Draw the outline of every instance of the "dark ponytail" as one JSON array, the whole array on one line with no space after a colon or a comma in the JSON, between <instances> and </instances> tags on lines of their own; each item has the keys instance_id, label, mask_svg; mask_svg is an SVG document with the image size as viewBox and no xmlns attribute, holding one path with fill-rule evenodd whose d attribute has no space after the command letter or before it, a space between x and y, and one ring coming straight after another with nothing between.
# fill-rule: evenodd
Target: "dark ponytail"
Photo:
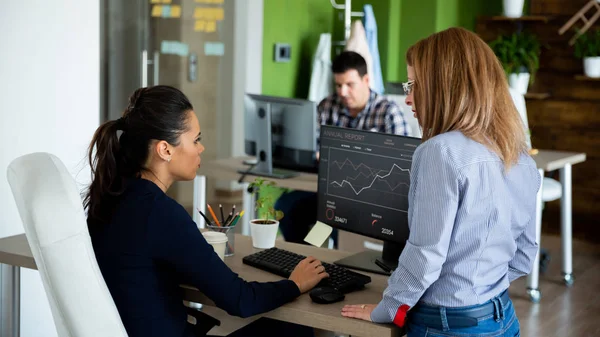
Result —
<instances>
[{"instance_id":1,"label":"dark ponytail","mask_svg":"<svg viewBox=\"0 0 600 337\"><path fill-rule=\"evenodd\" d=\"M167 86L157 86L137 89L129 99L129 104L122 117L114 121L107 121L96 130L89 147L88 158L91 167L92 177L92 182L84 199L84 206L88 212L88 225L93 226L106 223L111 220L119 197L125 190L127 180L131 178L139 178L149 155L150 141L155 140L164 140L175 146L179 144L179 136L186 131L186 125L188 114L193 108L186 96L180 90Z\"/></svg>"}]
</instances>

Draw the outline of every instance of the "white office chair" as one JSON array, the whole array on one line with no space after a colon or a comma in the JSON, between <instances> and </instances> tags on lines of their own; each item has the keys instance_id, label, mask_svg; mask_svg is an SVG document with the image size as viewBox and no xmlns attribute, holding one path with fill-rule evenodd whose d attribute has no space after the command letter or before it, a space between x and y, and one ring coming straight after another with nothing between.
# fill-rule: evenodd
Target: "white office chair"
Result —
<instances>
[{"instance_id":1,"label":"white office chair","mask_svg":"<svg viewBox=\"0 0 600 337\"><path fill-rule=\"evenodd\" d=\"M9 165L7 175L25 230L26 236L42 279L59 337L127 336L118 312L98 266L87 227L86 218L76 183L60 160L53 155L45 153L34 153L17 158Z\"/></svg>"},{"instance_id":2,"label":"white office chair","mask_svg":"<svg viewBox=\"0 0 600 337\"><path fill-rule=\"evenodd\" d=\"M537 210L539 218L537 221L539 222L537 232L539 233L537 239L539 244L541 241L541 218L543 203L556 200L562 198L562 186L560 182L554 179L547 177L543 177L543 171L539 171L542 176L541 199L538 199ZM540 301L541 297L541 293L539 289L539 264L540 254L538 251L538 255L533 268L534 268L527 280L527 291L531 301L536 303ZM525 100L524 96L510 87L510 92L516 107L520 114L527 132L527 144L530 149L531 147L531 143L529 129L528 119ZM573 278L569 276L570 277L565 278L565 283L570 286L573 282Z\"/></svg>"}]
</instances>

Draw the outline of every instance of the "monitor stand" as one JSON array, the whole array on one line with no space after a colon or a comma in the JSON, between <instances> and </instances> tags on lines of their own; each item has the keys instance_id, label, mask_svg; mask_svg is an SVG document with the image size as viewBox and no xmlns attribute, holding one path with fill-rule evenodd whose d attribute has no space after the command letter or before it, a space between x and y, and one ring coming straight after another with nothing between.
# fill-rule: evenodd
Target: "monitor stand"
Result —
<instances>
[{"instance_id":1,"label":"monitor stand","mask_svg":"<svg viewBox=\"0 0 600 337\"><path fill-rule=\"evenodd\" d=\"M384 241L383 248L383 252L369 250L352 255L334 262L337 265L343 266L352 269L368 272L386 275L390 276L397 267L398 259L405 245L404 244L394 243Z\"/></svg>"}]
</instances>

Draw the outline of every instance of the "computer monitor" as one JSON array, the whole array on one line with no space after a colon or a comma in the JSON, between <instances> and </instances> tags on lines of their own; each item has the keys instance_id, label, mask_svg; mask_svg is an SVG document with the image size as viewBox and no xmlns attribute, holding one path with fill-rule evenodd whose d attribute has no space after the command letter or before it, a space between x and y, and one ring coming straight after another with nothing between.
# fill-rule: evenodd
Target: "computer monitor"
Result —
<instances>
[{"instance_id":1,"label":"computer monitor","mask_svg":"<svg viewBox=\"0 0 600 337\"><path fill-rule=\"evenodd\" d=\"M383 252L368 250L335 262L336 264L355 269L389 275L396 268L399 256L408 238L408 196L410 184L410 172L413 154L422 139L395 135L328 126L321 126L320 141L320 159L319 164L317 220L339 229L383 240Z\"/></svg>"},{"instance_id":2,"label":"computer monitor","mask_svg":"<svg viewBox=\"0 0 600 337\"><path fill-rule=\"evenodd\" d=\"M316 103L312 101L252 94L246 94L244 99L245 111L245 153L251 156L256 156L258 164L251 170L242 172L251 174L279 178L287 178L297 175L297 171L316 171L317 167L316 157L317 147L317 126Z\"/></svg>"}]
</instances>

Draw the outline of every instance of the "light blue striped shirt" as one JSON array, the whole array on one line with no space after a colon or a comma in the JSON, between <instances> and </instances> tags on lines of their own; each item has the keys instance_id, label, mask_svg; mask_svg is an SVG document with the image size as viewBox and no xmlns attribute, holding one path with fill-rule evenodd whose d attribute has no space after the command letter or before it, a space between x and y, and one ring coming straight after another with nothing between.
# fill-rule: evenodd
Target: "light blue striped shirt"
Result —
<instances>
[{"instance_id":1,"label":"light blue striped shirt","mask_svg":"<svg viewBox=\"0 0 600 337\"><path fill-rule=\"evenodd\" d=\"M498 295L509 286L510 281L530 273L537 250L535 237L535 202L541 179L534 161L529 155L523 154L517 163L506 172L503 163L496 154L483 145L464 136L461 132L453 131L436 136L421 144L414 153L412 164L408 219L410 230L409 238L399 260L398 267L390 277L382 300L372 312L371 317L374 322L385 323L392 322L399 307L404 304L412 308L418 302L436 306L457 307L480 304Z\"/></svg>"}]
</instances>

